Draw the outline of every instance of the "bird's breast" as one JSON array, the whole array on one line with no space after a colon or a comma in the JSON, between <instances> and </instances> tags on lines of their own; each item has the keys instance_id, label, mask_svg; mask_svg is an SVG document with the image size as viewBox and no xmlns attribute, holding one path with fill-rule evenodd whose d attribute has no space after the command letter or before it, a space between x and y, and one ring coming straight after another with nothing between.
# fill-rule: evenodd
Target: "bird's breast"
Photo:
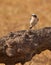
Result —
<instances>
[{"instance_id":1,"label":"bird's breast","mask_svg":"<svg viewBox=\"0 0 51 65\"><path fill-rule=\"evenodd\" d=\"M35 25L37 23L37 19L31 19L30 24L31 25Z\"/></svg>"}]
</instances>

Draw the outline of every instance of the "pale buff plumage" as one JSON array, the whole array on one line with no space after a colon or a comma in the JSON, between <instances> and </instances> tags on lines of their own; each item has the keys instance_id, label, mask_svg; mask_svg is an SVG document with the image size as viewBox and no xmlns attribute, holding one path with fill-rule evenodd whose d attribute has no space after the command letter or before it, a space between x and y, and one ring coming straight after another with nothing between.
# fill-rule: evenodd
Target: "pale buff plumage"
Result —
<instances>
[{"instance_id":1,"label":"pale buff plumage","mask_svg":"<svg viewBox=\"0 0 51 65\"><path fill-rule=\"evenodd\" d=\"M38 20L39 20L37 16L38 15L33 14L30 21L30 29L37 24Z\"/></svg>"}]
</instances>

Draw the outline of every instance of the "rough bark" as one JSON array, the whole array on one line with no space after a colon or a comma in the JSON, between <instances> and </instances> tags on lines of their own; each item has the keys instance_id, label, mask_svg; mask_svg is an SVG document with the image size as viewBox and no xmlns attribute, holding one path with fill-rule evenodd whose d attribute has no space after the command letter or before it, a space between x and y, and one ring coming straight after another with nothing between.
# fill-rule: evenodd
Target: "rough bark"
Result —
<instances>
[{"instance_id":1,"label":"rough bark","mask_svg":"<svg viewBox=\"0 0 51 65\"><path fill-rule=\"evenodd\" d=\"M11 64L12 63L5 63L5 65L15 65L15 63Z\"/></svg>"},{"instance_id":2,"label":"rough bark","mask_svg":"<svg viewBox=\"0 0 51 65\"><path fill-rule=\"evenodd\" d=\"M35 54L39 53L44 50L48 49L51 50L51 27L45 27L45 28L37 30L31 30L27 31L25 30L14 32L10 32L8 35L1 38L0 39L0 63L5 63L7 65L13 65L20 62L23 64L27 61L31 60L31 59Z\"/></svg>"}]
</instances>

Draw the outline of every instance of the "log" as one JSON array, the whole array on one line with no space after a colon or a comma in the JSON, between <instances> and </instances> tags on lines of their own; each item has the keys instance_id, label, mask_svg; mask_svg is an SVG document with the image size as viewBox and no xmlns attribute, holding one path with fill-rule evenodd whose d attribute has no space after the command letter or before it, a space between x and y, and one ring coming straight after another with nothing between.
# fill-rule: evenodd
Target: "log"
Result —
<instances>
[{"instance_id":1,"label":"log","mask_svg":"<svg viewBox=\"0 0 51 65\"><path fill-rule=\"evenodd\" d=\"M5 63L7 65L15 65L17 63L21 63L22 65L26 62L32 59L32 58L35 54L39 54L40 53L44 50L48 49L51 50L51 27L47 27L37 30L27 30L29 31L23 30L14 32L10 32L8 35L4 36L1 38L0 39L0 63Z\"/></svg>"}]
</instances>

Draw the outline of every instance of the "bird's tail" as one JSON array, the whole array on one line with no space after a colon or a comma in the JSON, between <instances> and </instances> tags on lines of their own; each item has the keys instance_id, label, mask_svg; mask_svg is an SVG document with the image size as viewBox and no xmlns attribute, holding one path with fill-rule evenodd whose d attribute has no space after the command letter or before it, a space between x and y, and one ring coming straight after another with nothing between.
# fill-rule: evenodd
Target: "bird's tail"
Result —
<instances>
[{"instance_id":1,"label":"bird's tail","mask_svg":"<svg viewBox=\"0 0 51 65\"><path fill-rule=\"evenodd\" d=\"M30 26L29 29L32 29L32 26Z\"/></svg>"}]
</instances>

